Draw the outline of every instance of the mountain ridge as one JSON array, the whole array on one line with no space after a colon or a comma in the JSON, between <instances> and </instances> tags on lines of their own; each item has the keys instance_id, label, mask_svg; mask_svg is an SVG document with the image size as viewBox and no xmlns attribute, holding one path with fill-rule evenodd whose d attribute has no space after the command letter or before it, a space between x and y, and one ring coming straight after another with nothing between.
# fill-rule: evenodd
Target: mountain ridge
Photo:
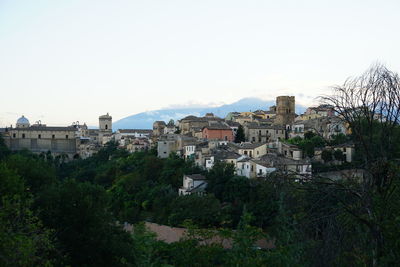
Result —
<instances>
[{"instance_id":1,"label":"mountain ridge","mask_svg":"<svg viewBox=\"0 0 400 267\"><path fill-rule=\"evenodd\" d=\"M244 98L230 104L226 104L215 107L193 107L167 108L143 112L132 115L121 119L113 123L113 130L124 129L151 129L154 121L160 120L168 122L170 119L177 120L189 115L199 116L203 116L207 113L212 113L216 116L223 118L230 112L235 112L254 111L259 109L268 110L270 106L275 105L275 100L265 100L253 97L247 97L249 98ZM296 111L298 114L303 112L306 108L301 105L296 105Z\"/></svg>"}]
</instances>

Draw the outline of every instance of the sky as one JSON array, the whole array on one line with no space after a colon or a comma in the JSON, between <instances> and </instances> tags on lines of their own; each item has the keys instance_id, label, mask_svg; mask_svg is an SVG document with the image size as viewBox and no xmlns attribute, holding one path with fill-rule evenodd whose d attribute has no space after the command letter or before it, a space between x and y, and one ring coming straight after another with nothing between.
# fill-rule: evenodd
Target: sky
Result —
<instances>
[{"instance_id":1,"label":"sky","mask_svg":"<svg viewBox=\"0 0 400 267\"><path fill-rule=\"evenodd\" d=\"M257 97L268 100L280 95L295 95L297 102L306 105L315 105L315 98L322 94L329 94L333 85L341 84L350 76L360 75L372 64L379 62L396 72L400 71L400 36L398 27L400 23L400 1L340 0L278 0L203 0L199 1L183 0L119 0L115 1L53 0L0 0L0 127L12 124L23 114L33 122L38 121L50 125L68 125L76 121L85 122L89 125L98 125L98 116L110 112L114 121L136 113L168 107L197 106L228 104L246 97Z\"/></svg>"}]
</instances>

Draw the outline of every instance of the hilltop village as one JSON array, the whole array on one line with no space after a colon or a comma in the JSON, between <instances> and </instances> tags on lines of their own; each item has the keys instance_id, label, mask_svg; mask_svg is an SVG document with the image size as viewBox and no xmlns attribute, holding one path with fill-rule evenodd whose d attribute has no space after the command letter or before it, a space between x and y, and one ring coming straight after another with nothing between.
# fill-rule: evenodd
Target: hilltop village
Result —
<instances>
[{"instance_id":1,"label":"hilltop village","mask_svg":"<svg viewBox=\"0 0 400 267\"><path fill-rule=\"evenodd\" d=\"M0 228L0 239L7 256L5 266L15 266L15 262L29 263L20 266L324 266L374 266L373 261L382 260L377 266L393 266L398 262L400 232L396 220L400 215L399 180L400 137L399 118L399 94L394 103L381 107L376 103L391 103L400 83L390 80L378 101L373 86L362 88L348 106L337 105L338 96L327 104L307 108L303 114L295 114L295 96L278 96L273 106L254 111L232 111L223 118L207 113L201 117L190 115L175 121L155 121L152 129L112 129L112 117L108 113L99 117L99 129L91 129L85 124L77 122L65 127L49 126L39 121L32 124L25 116L19 118L15 126L0 129ZM360 106L359 95L368 97ZM392 77L384 70L382 77ZM372 247L380 241L383 247Z\"/></svg>"},{"instance_id":2,"label":"hilltop village","mask_svg":"<svg viewBox=\"0 0 400 267\"><path fill-rule=\"evenodd\" d=\"M275 171L295 174L300 178L310 178L313 172L312 163L328 164L337 166L352 161L354 154L354 147L345 136L349 133L346 126L339 117L335 116L335 112L331 106L325 105L310 107L302 114L295 114L295 96L277 96L275 105L263 110L258 110L251 112L231 112L224 118L219 118L208 112L204 117L187 116L177 121L154 121L152 130L142 129L119 129L113 132L112 127L112 117L108 114L99 116L99 129L88 129L87 125L78 122L66 127L53 127L43 124L39 121L34 124L30 124L29 120L23 116L17 120L16 126L0 129L6 144L12 151L25 149L41 154L49 153L64 160L76 158L88 158L110 141L118 142L119 147L127 150L132 153L156 148L158 157L167 158L173 153L187 160L193 160L197 166L207 169L211 169L217 160L233 164L236 170L236 174L250 178L263 177ZM185 195L187 190L182 190Z\"/></svg>"}]
</instances>

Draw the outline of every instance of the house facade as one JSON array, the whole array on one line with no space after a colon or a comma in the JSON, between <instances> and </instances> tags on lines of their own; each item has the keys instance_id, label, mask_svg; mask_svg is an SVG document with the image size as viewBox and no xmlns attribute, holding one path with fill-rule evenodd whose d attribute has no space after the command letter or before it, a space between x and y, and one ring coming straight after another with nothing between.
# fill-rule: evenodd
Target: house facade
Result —
<instances>
[{"instance_id":1,"label":"house facade","mask_svg":"<svg viewBox=\"0 0 400 267\"><path fill-rule=\"evenodd\" d=\"M215 123L204 127L202 131L202 138L208 140L216 140L227 141L232 142L234 139L233 131L232 130L228 125L221 123Z\"/></svg>"}]
</instances>

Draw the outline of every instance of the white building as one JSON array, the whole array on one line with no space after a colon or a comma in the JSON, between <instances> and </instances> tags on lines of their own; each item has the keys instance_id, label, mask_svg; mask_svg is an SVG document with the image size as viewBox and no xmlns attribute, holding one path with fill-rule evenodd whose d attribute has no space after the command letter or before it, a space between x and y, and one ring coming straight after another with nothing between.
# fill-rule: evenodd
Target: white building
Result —
<instances>
[{"instance_id":1,"label":"white building","mask_svg":"<svg viewBox=\"0 0 400 267\"><path fill-rule=\"evenodd\" d=\"M254 176L255 165L254 164L251 160L250 158L245 157L237 161L236 166L236 171L237 175L242 176L244 176L248 178L253 178Z\"/></svg>"},{"instance_id":2,"label":"white building","mask_svg":"<svg viewBox=\"0 0 400 267\"><path fill-rule=\"evenodd\" d=\"M202 175L198 174L193 174L191 175L184 175L183 180L183 185L179 190L179 195L202 194L204 194L206 188L208 183L207 182L206 178Z\"/></svg>"},{"instance_id":3,"label":"white building","mask_svg":"<svg viewBox=\"0 0 400 267\"><path fill-rule=\"evenodd\" d=\"M253 161L255 164L256 172L256 176L259 177L265 177L271 173L275 171L276 171L276 167L271 166L271 164L264 161L254 160Z\"/></svg>"},{"instance_id":4,"label":"white building","mask_svg":"<svg viewBox=\"0 0 400 267\"><path fill-rule=\"evenodd\" d=\"M118 141L119 141L126 138L145 138L149 139L152 135L153 131L152 130L140 129L120 129L116 131L115 136L115 140Z\"/></svg>"},{"instance_id":5,"label":"white building","mask_svg":"<svg viewBox=\"0 0 400 267\"><path fill-rule=\"evenodd\" d=\"M192 144L188 145L185 145L183 148L183 155L185 159L189 159L194 158L196 150L196 145Z\"/></svg>"},{"instance_id":6,"label":"white building","mask_svg":"<svg viewBox=\"0 0 400 267\"><path fill-rule=\"evenodd\" d=\"M209 156L211 157L207 157L205 160L205 165L206 169L211 169L214 165L215 159L214 161L214 156Z\"/></svg>"}]
</instances>

